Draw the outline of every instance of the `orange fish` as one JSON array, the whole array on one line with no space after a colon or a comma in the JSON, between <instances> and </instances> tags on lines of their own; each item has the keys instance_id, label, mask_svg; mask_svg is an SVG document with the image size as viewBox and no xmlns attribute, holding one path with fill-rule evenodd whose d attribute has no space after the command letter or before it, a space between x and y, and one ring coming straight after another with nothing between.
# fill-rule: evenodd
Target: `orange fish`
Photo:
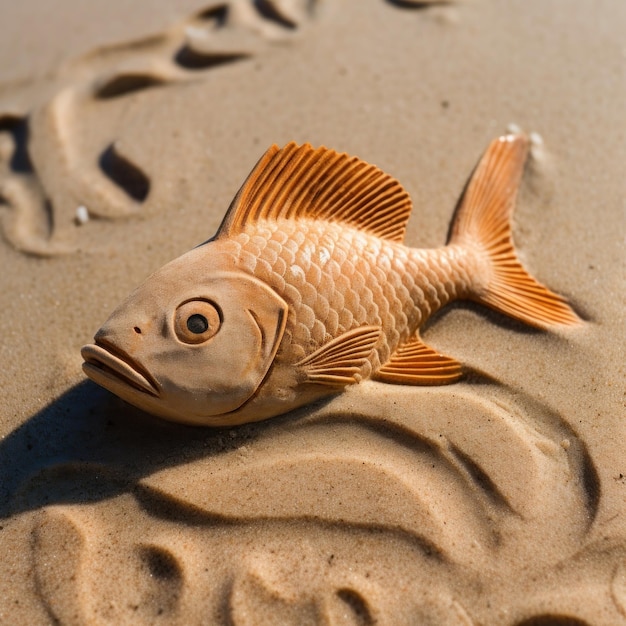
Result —
<instances>
[{"instance_id":1,"label":"orange fish","mask_svg":"<svg viewBox=\"0 0 626 626\"><path fill-rule=\"evenodd\" d=\"M500 137L491 143L472 176L454 220L448 245L433 249L415 249L402 245L411 208L410 197L397 181L373 165L329 149L291 143L281 149L273 145L256 165L233 201L215 237L156 271L121 304L95 336L95 344L83 346L84 371L91 379L141 409L170 420L199 425L222 426L257 421L286 412L368 378L395 384L424 385L452 383L462 377L462 364L424 344L418 330L434 312L455 299L472 299L538 328L577 324L581 321L565 301L532 278L518 261L512 240L510 219L528 151L528 138L519 134Z\"/></svg>"}]
</instances>

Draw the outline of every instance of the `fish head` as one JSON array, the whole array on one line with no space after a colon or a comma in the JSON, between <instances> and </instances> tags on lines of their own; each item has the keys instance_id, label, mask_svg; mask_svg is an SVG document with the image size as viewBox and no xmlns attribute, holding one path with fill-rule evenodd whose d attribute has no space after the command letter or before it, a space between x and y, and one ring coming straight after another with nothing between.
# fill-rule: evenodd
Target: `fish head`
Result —
<instances>
[{"instance_id":1,"label":"fish head","mask_svg":"<svg viewBox=\"0 0 626 626\"><path fill-rule=\"evenodd\" d=\"M228 422L227 414L238 409L254 396L269 371L284 332L288 307L284 300L263 282L206 250L206 244L176 259L148 278L112 314L95 336L95 343L84 346L81 352L84 360L83 370L92 380L139 408L169 420L198 425L222 425Z\"/></svg>"}]
</instances>

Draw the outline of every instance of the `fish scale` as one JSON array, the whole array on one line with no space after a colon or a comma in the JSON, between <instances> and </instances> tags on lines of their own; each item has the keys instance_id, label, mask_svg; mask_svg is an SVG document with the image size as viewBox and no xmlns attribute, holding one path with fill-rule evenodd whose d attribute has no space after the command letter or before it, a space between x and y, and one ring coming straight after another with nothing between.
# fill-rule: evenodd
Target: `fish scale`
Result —
<instances>
[{"instance_id":1,"label":"fish scale","mask_svg":"<svg viewBox=\"0 0 626 626\"><path fill-rule=\"evenodd\" d=\"M290 306L284 338L276 360L294 363L331 340L350 330L366 324L380 325L383 330L381 342L363 368L363 377L368 377L437 310L461 294L469 291L472 260L467 252L457 247L445 247L429 250L412 249L379 239L335 223L303 220L297 222L280 220L253 225L226 243L229 253L238 267L270 285ZM320 261L320 250L328 250L328 257Z\"/></svg>"}]
</instances>

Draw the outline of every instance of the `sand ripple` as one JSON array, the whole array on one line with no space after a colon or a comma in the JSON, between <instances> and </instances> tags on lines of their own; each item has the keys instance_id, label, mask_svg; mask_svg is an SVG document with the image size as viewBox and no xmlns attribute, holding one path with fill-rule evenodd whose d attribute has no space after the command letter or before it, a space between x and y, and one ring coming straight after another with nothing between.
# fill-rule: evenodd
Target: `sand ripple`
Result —
<instances>
[{"instance_id":1,"label":"sand ripple","mask_svg":"<svg viewBox=\"0 0 626 626\"><path fill-rule=\"evenodd\" d=\"M142 165L145 156L133 146L117 139L119 119L125 115L119 101L159 88L206 79L214 68L255 57L270 45L290 43L312 17L316 1L256 2L232 0L209 6L172 25L163 32L139 39L94 49L82 56L62 65L34 90L31 84L0 85L0 210L0 231L13 247L26 253L47 256L74 252L79 244L77 226L85 223L90 217L114 220L148 213L156 207L175 204L182 190L165 185ZM103 124L105 117L113 120L113 124Z\"/></svg>"},{"instance_id":2,"label":"sand ripple","mask_svg":"<svg viewBox=\"0 0 626 626\"><path fill-rule=\"evenodd\" d=\"M521 624L528 619L569 615L583 624L598 623L592 613L601 593L615 612L623 611L623 548L596 542L592 530L599 495L596 473L580 440L548 407L488 384L477 393L466 386L443 390L396 388L369 382L307 415L276 420L230 449L154 472L141 479L130 492L96 505L56 505L41 512L33 536L39 594L51 614L65 624L129 623L318 624L502 623ZM487 600L495 594L509 603L493 608ZM214 436L231 438L227 431Z\"/></svg>"}]
</instances>

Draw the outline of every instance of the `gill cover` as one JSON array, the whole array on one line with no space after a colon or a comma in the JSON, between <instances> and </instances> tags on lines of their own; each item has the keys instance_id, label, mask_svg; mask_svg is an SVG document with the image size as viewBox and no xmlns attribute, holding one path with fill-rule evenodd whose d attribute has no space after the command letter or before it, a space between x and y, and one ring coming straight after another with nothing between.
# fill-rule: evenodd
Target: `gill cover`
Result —
<instances>
[{"instance_id":1,"label":"gill cover","mask_svg":"<svg viewBox=\"0 0 626 626\"><path fill-rule=\"evenodd\" d=\"M204 343L187 343L178 336L174 327L173 339L189 354L189 358L183 358L174 363L165 363L163 379L166 393L169 389L189 392L188 403L183 401L183 394L179 394L179 406L191 414L208 416L219 415L236 410L255 394L271 366L285 329L287 305L276 293L260 280L241 272L215 272L186 302L205 301L215 303L220 315L219 330ZM170 318L173 325L180 324L177 313L186 305L182 304Z\"/></svg>"}]
</instances>

